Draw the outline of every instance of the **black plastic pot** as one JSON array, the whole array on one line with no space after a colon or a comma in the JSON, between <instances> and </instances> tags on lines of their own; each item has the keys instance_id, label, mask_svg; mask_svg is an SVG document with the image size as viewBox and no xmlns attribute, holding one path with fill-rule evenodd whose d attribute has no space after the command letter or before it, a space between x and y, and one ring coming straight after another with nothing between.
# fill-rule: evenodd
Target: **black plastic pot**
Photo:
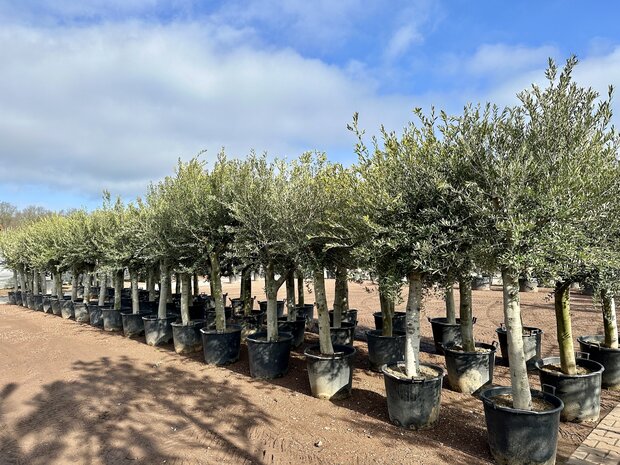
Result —
<instances>
[{"instance_id":1,"label":"black plastic pot","mask_svg":"<svg viewBox=\"0 0 620 465\"><path fill-rule=\"evenodd\" d=\"M16 305L16 298L15 291L9 291L8 294L8 301L10 305Z\"/></svg>"},{"instance_id":2,"label":"black plastic pot","mask_svg":"<svg viewBox=\"0 0 620 465\"><path fill-rule=\"evenodd\" d=\"M495 404L494 397L511 394L511 387L493 387L483 391L480 396L483 402L490 450L497 464L532 465L550 465L555 463L560 417L560 413L563 407L563 402L557 397L548 393L532 390L532 397L544 399L553 405L553 409L545 411L525 411Z\"/></svg>"},{"instance_id":3,"label":"black plastic pot","mask_svg":"<svg viewBox=\"0 0 620 465\"><path fill-rule=\"evenodd\" d=\"M423 378L417 379L400 378L391 373L388 368L395 369L402 364L386 365L382 366L390 421L396 425L416 430L430 428L438 421L440 408L442 380L445 375L443 368L437 365L423 363L419 365L430 368L436 372L438 376L428 379Z\"/></svg>"},{"instance_id":4,"label":"black plastic pot","mask_svg":"<svg viewBox=\"0 0 620 465\"><path fill-rule=\"evenodd\" d=\"M307 326L311 325L313 323L314 317L314 308L315 308L313 304L306 304L302 305L296 305L298 317L303 315L305 317Z\"/></svg>"},{"instance_id":5,"label":"black plastic pot","mask_svg":"<svg viewBox=\"0 0 620 465\"><path fill-rule=\"evenodd\" d=\"M88 310L87 305L82 302L74 302L74 317L76 322L88 324L90 323L90 318Z\"/></svg>"},{"instance_id":6,"label":"black plastic pot","mask_svg":"<svg viewBox=\"0 0 620 465\"><path fill-rule=\"evenodd\" d=\"M343 322L352 323L356 326L358 319L357 321L358 310L356 309L350 309L347 311L342 313L342 316L341 321ZM334 312L335 311L331 310L328 312L330 320L330 325L333 326L334 316Z\"/></svg>"},{"instance_id":7,"label":"black plastic pot","mask_svg":"<svg viewBox=\"0 0 620 465\"><path fill-rule=\"evenodd\" d=\"M189 316L190 320L206 320L207 317L206 312L206 308L203 302L199 304L193 304L189 306Z\"/></svg>"},{"instance_id":8,"label":"black plastic pot","mask_svg":"<svg viewBox=\"0 0 620 465\"><path fill-rule=\"evenodd\" d=\"M114 332L123 330L121 311L117 310L113 308L102 308L102 312L103 328L105 331Z\"/></svg>"},{"instance_id":9,"label":"black plastic pot","mask_svg":"<svg viewBox=\"0 0 620 465\"><path fill-rule=\"evenodd\" d=\"M491 288L491 278L489 277L483 276L485 277L473 277L472 280L472 290L490 290Z\"/></svg>"},{"instance_id":10,"label":"black plastic pot","mask_svg":"<svg viewBox=\"0 0 620 465\"><path fill-rule=\"evenodd\" d=\"M392 318L392 326L393 330L405 332L406 328L406 312L395 312ZM383 316L381 312L375 312L373 314L376 330L383 330Z\"/></svg>"},{"instance_id":11,"label":"black plastic pot","mask_svg":"<svg viewBox=\"0 0 620 465\"><path fill-rule=\"evenodd\" d=\"M232 298L230 299L232 310L233 310L233 314L238 314L242 313L243 307L243 302L241 298Z\"/></svg>"},{"instance_id":12,"label":"black plastic pot","mask_svg":"<svg viewBox=\"0 0 620 465\"><path fill-rule=\"evenodd\" d=\"M88 309L90 322L91 326L97 327L99 328L103 328L103 309L111 307L106 306L88 305L87 307Z\"/></svg>"},{"instance_id":13,"label":"black plastic pot","mask_svg":"<svg viewBox=\"0 0 620 465\"><path fill-rule=\"evenodd\" d=\"M334 345L334 354L330 355L326 355L320 354L320 345L313 345L305 350L304 354L306 357L308 374L312 395L317 398L335 400L347 398L351 396L353 365L353 361L356 351L352 346Z\"/></svg>"},{"instance_id":14,"label":"black plastic pot","mask_svg":"<svg viewBox=\"0 0 620 465\"><path fill-rule=\"evenodd\" d=\"M139 336L144 334L144 323L142 318L147 315L151 315L151 313L144 313L142 312L135 314L131 311L122 311L121 314L123 333L125 337L132 337Z\"/></svg>"},{"instance_id":15,"label":"black plastic pot","mask_svg":"<svg viewBox=\"0 0 620 465\"><path fill-rule=\"evenodd\" d=\"M405 342L405 333L401 331L393 331L393 336L383 336L381 330L370 330L366 332L368 347L368 357L371 370L380 372L383 365L388 364L393 364L404 360Z\"/></svg>"},{"instance_id":16,"label":"black plastic pot","mask_svg":"<svg viewBox=\"0 0 620 465\"><path fill-rule=\"evenodd\" d=\"M540 359L541 357L542 338L544 333L540 328L531 327L523 327L523 344L527 367L528 370L532 370L536 368L536 361ZM496 329L503 361L505 365L509 366L509 360L507 340L507 332L503 323L501 327Z\"/></svg>"},{"instance_id":17,"label":"black plastic pot","mask_svg":"<svg viewBox=\"0 0 620 465\"><path fill-rule=\"evenodd\" d=\"M271 379L280 377L286 374L288 370L290 353L293 336L289 333L283 332L279 332L279 340L271 342L267 340L267 332L261 331L248 336L246 339L248 349L250 374L253 378L266 379Z\"/></svg>"},{"instance_id":18,"label":"black plastic pot","mask_svg":"<svg viewBox=\"0 0 620 465\"><path fill-rule=\"evenodd\" d=\"M15 294L15 305L22 305L23 293L20 291L16 291Z\"/></svg>"},{"instance_id":19,"label":"black plastic pot","mask_svg":"<svg viewBox=\"0 0 620 465\"><path fill-rule=\"evenodd\" d=\"M40 295L37 295L33 296L33 309L36 311L43 311L43 295L38 294Z\"/></svg>"},{"instance_id":20,"label":"black plastic pot","mask_svg":"<svg viewBox=\"0 0 620 465\"><path fill-rule=\"evenodd\" d=\"M172 322L176 321L178 317L175 315L161 319L156 315L143 316L146 344L153 346L157 346L171 342L173 337L172 330Z\"/></svg>"},{"instance_id":21,"label":"black plastic pot","mask_svg":"<svg viewBox=\"0 0 620 465\"><path fill-rule=\"evenodd\" d=\"M600 412L600 402L602 375L604 368L600 363L583 358L576 358L576 365L591 372L581 375L567 375L558 371L545 370L545 365L560 365L560 357L548 357L537 360L536 364L541 384L555 387L555 395L563 401L564 407L560 417L562 421L578 422L587 421L594 421L598 419Z\"/></svg>"},{"instance_id":22,"label":"black plastic pot","mask_svg":"<svg viewBox=\"0 0 620 465\"><path fill-rule=\"evenodd\" d=\"M520 278L519 280L519 284L520 292L538 292L538 281L535 279L527 280L529 279Z\"/></svg>"},{"instance_id":23,"label":"black plastic pot","mask_svg":"<svg viewBox=\"0 0 620 465\"><path fill-rule=\"evenodd\" d=\"M52 313L57 316L61 316L62 314L61 308L64 301L64 299L58 298L51 298L51 305Z\"/></svg>"},{"instance_id":24,"label":"black plastic pot","mask_svg":"<svg viewBox=\"0 0 620 465\"><path fill-rule=\"evenodd\" d=\"M480 349L484 349L488 352L465 352L461 350L456 350L455 345L452 343L444 346L445 358L448 378L451 388L457 392L461 392L467 394L471 394L479 390L481 387L492 384L495 361L495 356L497 345L495 344L476 343L475 346Z\"/></svg>"},{"instance_id":25,"label":"black plastic pot","mask_svg":"<svg viewBox=\"0 0 620 465\"><path fill-rule=\"evenodd\" d=\"M300 347L304 342L305 330L305 325L306 321L304 317L298 317L296 321L291 322L287 321L287 317L278 318L278 326L279 332L287 332L291 333L293 337L292 344L293 347L296 348Z\"/></svg>"},{"instance_id":26,"label":"black plastic pot","mask_svg":"<svg viewBox=\"0 0 620 465\"><path fill-rule=\"evenodd\" d=\"M229 325L224 332L219 332L213 329L202 328L200 331L202 338L202 344L205 363L217 365L225 365L233 363L239 359L241 339L241 326L237 325Z\"/></svg>"},{"instance_id":27,"label":"black plastic pot","mask_svg":"<svg viewBox=\"0 0 620 465\"><path fill-rule=\"evenodd\" d=\"M182 324L182 322L172 322L172 329L175 352L179 354L186 354L202 351L202 339L200 331L205 325L205 319L200 320L192 320L186 325Z\"/></svg>"},{"instance_id":28,"label":"black plastic pot","mask_svg":"<svg viewBox=\"0 0 620 465\"><path fill-rule=\"evenodd\" d=\"M43 311L46 313L52 313L52 306L51 297L45 296L43 298Z\"/></svg>"},{"instance_id":29,"label":"black plastic pot","mask_svg":"<svg viewBox=\"0 0 620 465\"><path fill-rule=\"evenodd\" d=\"M284 316L284 312L285 302L282 300L278 300L277 303L277 316L278 318ZM259 301L259 307L262 312L266 312L267 310L267 301Z\"/></svg>"},{"instance_id":30,"label":"black plastic pot","mask_svg":"<svg viewBox=\"0 0 620 465\"><path fill-rule=\"evenodd\" d=\"M140 313L151 314L157 312L158 308L158 302L156 301L151 301L146 300L142 301L139 301L139 311Z\"/></svg>"},{"instance_id":31,"label":"black plastic pot","mask_svg":"<svg viewBox=\"0 0 620 465\"><path fill-rule=\"evenodd\" d=\"M352 346L353 344L355 332L355 324L346 322L342 322L341 327L339 328L330 327L330 333L332 344L339 345L345 345Z\"/></svg>"},{"instance_id":32,"label":"black plastic pot","mask_svg":"<svg viewBox=\"0 0 620 465\"><path fill-rule=\"evenodd\" d=\"M65 300L62 302L61 309L61 314L62 318L67 319L73 319L74 317L74 305L73 301L69 300Z\"/></svg>"},{"instance_id":33,"label":"black plastic pot","mask_svg":"<svg viewBox=\"0 0 620 465\"><path fill-rule=\"evenodd\" d=\"M34 296L30 293L28 293L26 297L26 307L30 309L34 310Z\"/></svg>"},{"instance_id":34,"label":"black plastic pot","mask_svg":"<svg viewBox=\"0 0 620 465\"><path fill-rule=\"evenodd\" d=\"M216 317L216 313L215 309L210 309L206 311L206 327L209 328L215 327ZM230 322L232 317L232 307L225 307L225 318L226 322Z\"/></svg>"},{"instance_id":35,"label":"black plastic pot","mask_svg":"<svg viewBox=\"0 0 620 465\"><path fill-rule=\"evenodd\" d=\"M431 324L435 347L436 352L441 355L444 355L443 346L453 343L457 345L461 344L462 340L461 339L460 320L458 317L455 324L449 324L446 317L431 318L427 318ZM475 316L473 319L473 324L477 323Z\"/></svg>"},{"instance_id":36,"label":"black plastic pot","mask_svg":"<svg viewBox=\"0 0 620 465\"><path fill-rule=\"evenodd\" d=\"M581 351L590 354L590 359L601 364L605 369L602 375L602 387L607 389L620 390L620 349L616 349L608 348L603 346L604 340L604 335L596 336L582 336L578 338Z\"/></svg>"}]
</instances>

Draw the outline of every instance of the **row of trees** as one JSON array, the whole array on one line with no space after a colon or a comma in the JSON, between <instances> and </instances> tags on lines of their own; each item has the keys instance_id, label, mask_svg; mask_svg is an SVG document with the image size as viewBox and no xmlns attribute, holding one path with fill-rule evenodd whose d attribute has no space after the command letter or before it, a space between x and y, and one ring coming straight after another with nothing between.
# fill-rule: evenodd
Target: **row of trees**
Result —
<instances>
[{"instance_id":1,"label":"row of trees","mask_svg":"<svg viewBox=\"0 0 620 465\"><path fill-rule=\"evenodd\" d=\"M294 278L312 278L318 312L321 354L333 354L323 269L331 269L337 277L335 326L348 307L346 295L347 269L364 268L378 277L385 335L391 332L391 316L406 287L406 377L419 375L420 312L424 289L434 284L449 288L459 283L463 349L473 350L471 275L500 269L503 278L505 323L508 332L514 407L527 410L532 407L523 349L518 277L532 275L556 282L556 307L563 372L575 373L568 290L572 281L589 282L600 290L604 309L606 345L618 347L613 298L619 286L620 176L617 159L618 137L611 124L610 98L601 100L595 91L577 86L570 76L577 60L569 59L560 73L550 61L547 88L533 87L519 94L520 104L500 110L492 105L466 107L460 116L415 111L416 120L397 133L384 130L368 144L355 116L350 129L358 135L358 164L349 168L328 161L322 153L306 153L291 162L252 153L244 160L229 159L222 153L210 168L198 158L177 165L175 175L151 186L144 198L125 205L106 196L103 206L94 212L76 211L66 215L52 215L1 234L0 245L5 262L17 272L21 288L37 292L37 278L43 272L100 273L114 276L118 292L126 268L137 298L137 282L142 275L153 294L155 280L160 279L159 318L165 318L171 272L181 273L183 323L189 322L189 283L193 273L208 274L216 307L216 327L222 332L226 326L220 277L234 272L243 275L242 297L246 313L251 307L248 273L260 267L265 271L268 340L278 340L276 302L278 289L287 282L290 319L295 319ZM60 279L56 279L56 293L61 294Z\"/></svg>"}]
</instances>

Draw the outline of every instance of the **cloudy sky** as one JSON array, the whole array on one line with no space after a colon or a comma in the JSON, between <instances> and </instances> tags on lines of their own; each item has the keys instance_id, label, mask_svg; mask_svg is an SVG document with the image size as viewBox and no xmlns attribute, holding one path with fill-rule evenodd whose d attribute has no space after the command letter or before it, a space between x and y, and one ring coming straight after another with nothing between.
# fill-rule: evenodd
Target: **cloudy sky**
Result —
<instances>
[{"instance_id":1,"label":"cloudy sky","mask_svg":"<svg viewBox=\"0 0 620 465\"><path fill-rule=\"evenodd\" d=\"M255 0L202 1L194 0L0 0L0 199L22 207L34 203L52 209L98 206L103 188L129 199L144 192L148 182L171 173L178 157L187 160L203 149L211 161L222 146L230 156L242 157L252 149L290 158L310 149L326 151L331 159L352 163L355 138L345 129L354 112L360 112L360 124L371 135L383 124L390 129L401 129L410 118L412 108L434 106L457 113L465 103L490 100L501 105L515 102L515 93L533 82L542 82L548 56L561 62L574 52L581 60L575 76L582 83L605 93L608 84L620 85L620 3L611 0L591 3L566 0L504 2L459 0Z\"/></svg>"}]
</instances>

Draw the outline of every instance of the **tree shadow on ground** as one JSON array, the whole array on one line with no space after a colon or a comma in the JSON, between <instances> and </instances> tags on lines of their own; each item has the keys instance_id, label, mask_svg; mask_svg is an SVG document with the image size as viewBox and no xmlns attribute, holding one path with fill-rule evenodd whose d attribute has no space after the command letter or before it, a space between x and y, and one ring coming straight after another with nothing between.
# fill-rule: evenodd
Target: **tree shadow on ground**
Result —
<instances>
[{"instance_id":1,"label":"tree shadow on ground","mask_svg":"<svg viewBox=\"0 0 620 465\"><path fill-rule=\"evenodd\" d=\"M252 446L252 434L256 425L272 426L272 419L266 411L241 392L233 381L210 379L208 374L191 372L173 367L144 364L140 366L129 357L125 356L117 361L104 357L92 362L77 361L72 368L70 381L58 381L42 386L39 392L27 402L27 413L17 420L13 428L5 428L0 434L0 456L5 464L47 465L69 457L72 463L88 464L95 463L117 464L122 463L159 464L202 463L256 463L261 461L261 451ZM17 386L8 384L0 392L0 424L5 423L2 417L3 407ZM225 408L236 413L225 422L218 416L210 413ZM193 458L186 463L184 456Z\"/></svg>"}]
</instances>

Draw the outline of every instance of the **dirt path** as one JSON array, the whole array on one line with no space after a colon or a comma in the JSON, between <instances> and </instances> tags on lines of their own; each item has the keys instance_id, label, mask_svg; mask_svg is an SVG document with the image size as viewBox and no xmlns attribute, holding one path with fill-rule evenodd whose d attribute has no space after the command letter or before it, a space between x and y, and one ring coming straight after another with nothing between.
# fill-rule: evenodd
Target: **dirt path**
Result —
<instances>
[{"instance_id":1,"label":"dirt path","mask_svg":"<svg viewBox=\"0 0 620 465\"><path fill-rule=\"evenodd\" d=\"M240 362L226 368L205 366L201 354L189 357L176 355L171 347L153 348L145 345L143 339L132 340L50 315L0 304L0 464L48 465L53 464L347 464L482 464L491 463L486 444L486 431L481 404L476 398L444 390L442 396L442 412L439 426L429 431L415 432L400 429L388 423L382 376L368 370L365 342L356 342L357 352L352 398L332 403L311 398L302 351L293 352L289 374L280 380L258 381L250 378L244 346ZM494 340L494 329L501 320L501 292L475 292L476 335L482 341ZM523 294L525 324L537 324L545 329L544 353L555 353L553 311L544 294ZM599 313L587 298L576 297L573 310L576 333L596 333L601 326ZM360 326L372 326L372 312L377 306L376 295L365 292L363 286L351 285L351 304L360 310ZM590 431L593 425L561 425L560 459L568 456ZM443 312L441 300L430 297L424 313L435 317ZM620 400L620 393L604 393L603 405L604 415ZM496 384L508 384L507 370L501 366L496 369ZM423 323L424 347L431 349L430 324ZM424 352L423 359L443 365L443 357ZM235 284L226 286L231 296L239 295ZM534 387L539 385L536 375L531 377ZM307 343L317 336L307 333Z\"/></svg>"}]
</instances>

